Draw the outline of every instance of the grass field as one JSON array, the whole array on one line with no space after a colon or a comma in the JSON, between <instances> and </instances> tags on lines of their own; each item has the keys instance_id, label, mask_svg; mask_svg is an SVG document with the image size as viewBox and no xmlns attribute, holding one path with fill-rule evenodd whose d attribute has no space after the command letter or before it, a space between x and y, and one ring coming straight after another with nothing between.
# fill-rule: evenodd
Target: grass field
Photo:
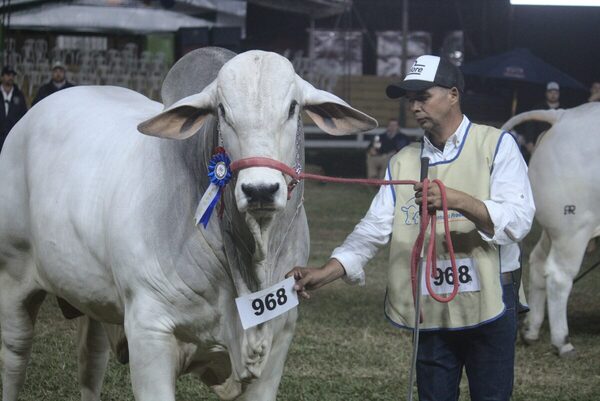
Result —
<instances>
[{"instance_id":1,"label":"grass field","mask_svg":"<svg viewBox=\"0 0 600 401\"><path fill-rule=\"evenodd\" d=\"M411 342L409 333L394 328L386 322L382 310L386 276L387 250L383 249L367 268L367 286L351 287L339 281L314 293L312 299L300 304L300 316L279 392L278 400L297 401L329 401L402 400L406 398ZM576 284L570 298L569 309L570 337L578 352L578 358L565 360L557 358L550 344L547 322L539 344L528 347L518 343L515 390L513 400L542 401L600 401L600 268ZM36 328L36 337L27 379L21 400L75 401L79 399L76 370L76 347L74 341L75 323L63 320L54 301L50 297L43 306ZM374 193L367 188L308 183L305 196L311 234L311 265L318 265L327 260L332 249L341 242L363 215ZM111 358L103 393L103 400L132 400L128 368L118 364ZM178 382L178 400L218 400L206 388L188 376ZM529 253L540 233L536 226L524 243L525 255ZM585 258L584 267L600 259L600 251ZM468 386L463 378L461 400L468 400Z\"/></svg>"}]
</instances>

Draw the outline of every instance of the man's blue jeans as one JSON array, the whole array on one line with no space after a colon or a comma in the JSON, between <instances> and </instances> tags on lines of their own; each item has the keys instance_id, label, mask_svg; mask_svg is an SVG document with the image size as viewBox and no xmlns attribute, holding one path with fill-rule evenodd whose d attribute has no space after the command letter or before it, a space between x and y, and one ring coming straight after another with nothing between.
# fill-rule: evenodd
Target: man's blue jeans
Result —
<instances>
[{"instance_id":1,"label":"man's blue jeans","mask_svg":"<svg viewBox=\"0 0 600 401\"><path fill-rule=\"evenodd\" d=\"M476 328L452 331L421 332L417 360L417 378L419 401L457 401L459 394L459 385L464 365L469 382L471 401L509 401L513 387L515 345L517 330L517 317L516 304L518 295L515 284L505 284L503 288L503 300L506 307L505 313L496 320Z\"/></svg>"}]
</instances>

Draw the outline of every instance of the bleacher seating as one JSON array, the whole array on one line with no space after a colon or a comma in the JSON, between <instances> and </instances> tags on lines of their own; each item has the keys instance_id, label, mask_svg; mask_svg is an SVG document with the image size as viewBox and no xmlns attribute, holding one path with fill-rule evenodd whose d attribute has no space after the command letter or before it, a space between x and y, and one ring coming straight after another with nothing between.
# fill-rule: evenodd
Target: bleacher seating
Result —
<instances>
[{"instance_id":1,"label":"bleacher seating","mask_svg":"<svg viewBox=\"0 0 600 401\"><path fill-rule=\"evenodd\" d=\"M120 49L110 48L102 51L92 45L86 49L68 49L56 47L50 48L44 39L26 39L20 49L16 48L14 39L10 38L5 41L5 49L2 58L4 64L8 64L17 70L16 82L23 91L30 105L37 92L38 88L49 80L51 75L50 68L55 61L60 61L67 67L67 79L78 85L112 85L130 88L155 100L160 100L160 92L163 79L170 68L163 53L152 53L146 50L140 51L135 43L127 43ZM333 92L354 106L370 114L383 124L391 117L397 117L399 113L399 103L385 98L385 86L398 79L393 77L355 76L340 76L312 61L301 52L288 50L283 53L292 63L298 74L318 88ZM407 117L406 126L411 127L416 125L414 121Z\"/></svg>"},{"instance_id":2,"label":"bleacher seating","mask_svg":"<svg viewBox=\"0 0 600 401\"><path fill-rule=\"evenodd\" d=\"M315 61L304 55L301 50L294 52L288 48L283 53L291 62L298 74L318 88L334 93L355 107L367 113L377 119L380 125L385 126L389 118L398 118L400 113L400 103L396 100L390 100L385 95L385 87L391 83L398 81L399 77L388 77L357 75L337 75L332 68L328 68L326 63ZM405 115L405 127L412 128L417 126L416 121L408 111ZM305 116L304 124L312 124L311 120Z\"/></svg>"},{"instance_id":3,"label":"bleacher seating","mask_svg":"<svg viewBox=\"0 0 600 401\"><path fill-rule=\"evenodd\" d=\"M169 68L163 53L151 53L147 51L140 52L136 43L126 43L122 49L93 50L79 49L65 49L56 47L49 49L47 41L43 39L26 39L20 49L16 48L14 39L10 38L5 41L5 49L2 55L2 61L4 65L11 65L18 73L15 79L30 104L40 86L49 81L51 74L50 69L52 64L57 61L61 61L67 68L67 79L78 85L115 85L129 88L141 93L155 100L159 100L162 81Z\"/></svg>"}]
</instances>

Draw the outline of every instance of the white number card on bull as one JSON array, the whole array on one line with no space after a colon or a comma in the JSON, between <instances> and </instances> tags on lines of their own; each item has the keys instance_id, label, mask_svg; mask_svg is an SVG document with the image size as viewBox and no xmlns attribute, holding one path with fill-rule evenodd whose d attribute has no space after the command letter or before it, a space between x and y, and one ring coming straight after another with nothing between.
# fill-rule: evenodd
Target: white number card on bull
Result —
<instances>
[{"instance_id":1,"label":"white number card on bull","mask_svg":"<svg viewBox=\"0 0 600 401\"><path fill-rule=\"evenodd\" d=\"M273 319L282 314L297 306L299 302L297 294L293 289L295 281L292 276L266 289L239 297L235 300L242 325L245 330L249 328Z\"/></svg>"}]
</instances>

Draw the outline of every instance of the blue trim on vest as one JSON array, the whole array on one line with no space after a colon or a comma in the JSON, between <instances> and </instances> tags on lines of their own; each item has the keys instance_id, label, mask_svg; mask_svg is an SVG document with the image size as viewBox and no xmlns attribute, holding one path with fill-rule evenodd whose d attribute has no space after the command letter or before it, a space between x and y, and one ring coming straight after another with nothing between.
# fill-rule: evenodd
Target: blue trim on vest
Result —
<instances>
[{"instance_id":1,"label":"blue trim on vest","mask_svg":"<svg viewBox=\"0 0 600 401\"><path fill-rule=\"evenodd\" d=\"M448 164L452 162L457 159L460 155L461 153L468 136L472 124L470 121L467 127L465 134L461 143L458 151L454 158L451 159L446 161L442 161L435 163L430 163L429 166L435 166L443 164ZM421 148L421 157L423 157L423 154L424 140L423 140Z\"/></svg>"},{"instance_id":2,"label":"blue trim on vest","mask_svg":"<svg viewBox=\"0 0 600 401\"><path fill-rule=\"evenodd\" d=\"M392 193L394 204L394 208L396 205L396 196L395 192L394 185L389 185L390 189ZM388 162L388 175L387 179L390 180L392 180L391 173L391 158Z\"/></svg>"},{"instance_id":3,"label":"blue trim on vest","mask_svg":"<svg viewBox=\"0 0 600 401\"><path fill-rule=\"evenodd\" d=\"M420 328L419 331L422 332L428 332L443 331L447 332L452 331L457 331L477 328L483 325L490 323L503 317L506 312L506 305L503 304L503 310L497 315L487 320L474 325L469 326L465 326L457 328L442 328L444 327L436 328L432 328L426 329ZM384 299L384 314L389 323L393 326L397 328L413 331L414 329L410 327L402 325L392 320L388 315L385 310L385 303L387 299L387 289Z\"/></svg>"},{"instance_id":4,"label":"blue trim on vest","mask_svg":"<svg viewBox=\"0 0 600 401\"><path fill-rule=\"evenodd\" d=\"M490 174L493 170L493 166L494 166L495 159L499 150L500 145L503 138L504 138L505 134L509 135L515 142L517 145L517 147L519 147L518 143L516 139L513 135L506 131L503 131L501 134L495 149L493 158L492 163L492 167L490 170Z\"/></svg>"},{"instance_id":5,"label":"blue trim on vest","mask_svg":"<svg viewBox=\"0 0 600 401\"><path fill-rule=\"evenodd\" d=\"M485 321L469 326L465 326L454 328L447 328L441 327L437 328L421 329L420 327L419 331L429 332L440 331L455 331L471 329L477 328L481 326L492 322L500 318L505 314L506 310L506 306L503 301L503 308L501 312L497 315ZM386 312L385 306L387 302L388 291L386 287L386 291L384 299L384 314L389 323L398 328L403 329L409 330L413 331L414 329L410 327L402 325L394 321ZM502 302L504 299L504 287L501 280L501 251L500 253L501 245L498 248L498 277L500 285L502 292ZM518 304L514 306L518 309Z\"/></svg>"}]
</instances>

